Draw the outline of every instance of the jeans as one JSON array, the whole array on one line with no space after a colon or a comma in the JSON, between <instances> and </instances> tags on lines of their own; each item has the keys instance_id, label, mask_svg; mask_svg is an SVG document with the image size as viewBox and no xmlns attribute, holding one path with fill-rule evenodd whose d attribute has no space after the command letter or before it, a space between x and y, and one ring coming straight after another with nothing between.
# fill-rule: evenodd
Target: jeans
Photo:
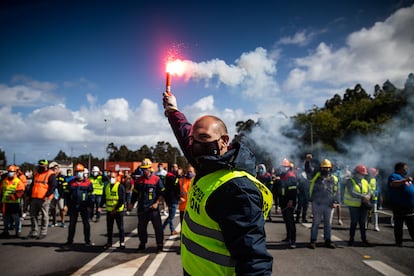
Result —
<instances>
[{"instance_id":1,"label":"jeans","mask_svg":"<svg viewBox=\"0 0 414 276\"><path fill-rule=\"evenodd\" d=\"M90 214L90 219L92 219L94 215L94 213L95 211L96 219L100 219L101 214L98 210L99 206L100 208L101 201L103 196L101 195L92 195L92 204Z\"/></svg>"},{"instance_id":2,"label":"jeans","mask_svg":"<svg viewBox=\"0 0 414 276\"><path fill-rule=\"evenodd\" d=\"M317 240L318 230L320 224L323 219L324 227L324 241L331 240L331 227L330 220L331 214L333 209L328 205L324 204L319 204L315 202L312 202L312 212L313 216L311 232L311 242L313 242Z\"/></svg>"},{"instance_id":3,"label":"jeans","mask_svg":"<svg viewBox=\"0 0 414 276\"><path fill-rule=\"evenodd\" d=\"M359 207L353 207L349 206L349 210L351 218L350 229L350 240L354 240L357 224L359 224L359 225L361 236L362 241L366 241L366 225L367 213L367 209L361 206Z\"/></svg>"},{"instance_id":4,"label":"jeans","mask_svg":"<svg viewBox=\"0 0 414 276\"><path fill-rule=\"evenodd\" d=\"M175 215L178 205L178 203L169 203L168 206L168 216L164 222L162 227L163 227L164 230L168 224L170 228L171 233L172 232L175 230L174 227L173 218L174 220Z\"/></svg>"},{"instance_id":5,"label":"jeans","mask_svg":"<svg viewBox=\"0 0 414 276\"><path fill-rule=\"evenodd\" d=\"M8 234L9 230L10 223L13 221L15 226L15 230L16 234L20 233L21 231L21 223L19 213L5 213L4 215L3 213L4 229L4 233Z\"/></svg>"}]
</instances>

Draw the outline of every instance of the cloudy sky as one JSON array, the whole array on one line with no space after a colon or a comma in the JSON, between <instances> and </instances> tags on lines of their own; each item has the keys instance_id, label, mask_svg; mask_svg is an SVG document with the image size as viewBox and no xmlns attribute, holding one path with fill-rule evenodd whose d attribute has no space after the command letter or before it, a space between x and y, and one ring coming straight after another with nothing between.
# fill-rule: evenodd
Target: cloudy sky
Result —
<instances>
[{"instance_id":1,"label":"cloudy sky","mask_svg":"<svg viewBox=\"0 0 414 276\"><path fill-rule=\"evenodd\" d=\"M359 82L368 93L373 94L374 86L388 80L402 88L409 73L414 71L414 0L336 1L261 1L65 1L2 1L0 5L0 109L2 129L0 139L0 148L6 152L9 163L35 162L41 158L51 159L61 150L74 157L89 152L102 159L106 145L110 142L136 150L143 145L154 146L159 140L177 144L164 115L160 98L165 88L165 63L168 58L179 58L186 61L185 75L172 77L172 90L178 101L179 109L185 112L190 122L202 114L213 114L223 118L234 135L236 121L261 118L274 118L275 114L293 115L323 104L336 93L341 94Z\"/></svg>"}]
</instances>

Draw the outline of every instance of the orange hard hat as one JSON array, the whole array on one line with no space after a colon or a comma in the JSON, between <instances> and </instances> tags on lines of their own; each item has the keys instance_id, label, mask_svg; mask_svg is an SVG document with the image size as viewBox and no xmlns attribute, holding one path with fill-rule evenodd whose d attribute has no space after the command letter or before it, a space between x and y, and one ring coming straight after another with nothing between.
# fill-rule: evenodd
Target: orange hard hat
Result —
<instances>
[{"instance_id":1,"label":"orange hard hat","mask_svg":"<svg viewBox=\"0 0 414 276\"><path fill-rule=\"evenodd\" d=\"M9 165L7 169L7 171L12 172L16 172L17 170L17 166L13 165Z\"/></svg>"},{"instance_id":2,"label":"orange hard hat","mask_svg":"<svg viewBox=\"0 0 414 276\"><path fill-rule=\"evenodd\" d=\"M289 160L285 158L284 158L281 163L282 166L286 167L290 167L290 163L291 164Z\"/></svg>"},{"instance_id":3,"label":"orange hard hat","mask_svg":"<svg viewBox=\"0 0 414 276\"><path fill-rule=\"evenodd\" d=\"M368 173L367 168L363 165L357 165L354 170L356 174L357 173L364 175L368 175Z\"/></svg>"},{"instance_id":4,"label":"orange hard hat","mask_svg":"<svg viewBox=\"0 0 414 276\"><path fill-rule=\"evenodd\" d=\"M80 171L84 171L85 168L84 165L83 165L79 163L75 166L74 170L75 172Z\"/></svg>"}]
</instances>

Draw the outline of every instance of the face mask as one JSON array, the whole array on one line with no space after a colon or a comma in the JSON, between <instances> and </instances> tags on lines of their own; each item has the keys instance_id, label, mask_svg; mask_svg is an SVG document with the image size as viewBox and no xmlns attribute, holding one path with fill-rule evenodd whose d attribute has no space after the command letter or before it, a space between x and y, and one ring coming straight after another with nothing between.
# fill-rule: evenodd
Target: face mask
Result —
<instances>
[{"instance_id":1,"label":"face mask","mask_svg":"<svg viewBox=\"0 0 414 276\"><path fill-rule=\"evenodd\" d=\"M93 172L93 176L95 177L98 176L98 172Z\"/></svg>"},{"instance_id":2,"label":"face mask","mask_svg":"<svg viewBox=\"0 0 414 276\"><path fill-rule=\"evenodd\" d=\"M8 176L9 178L13 178L15 176L15 172L8 172Z\"/></svg>"},{"instance_id":3,"label":"face mask","mask_svg":"<svg viewBox=\"0 0 414 276\"><path fill-rule=\"evenodd\" d=\"M111 184L115 184L116 182L116 178L111 178L110 181Z\"/></svg>"},{"instance_id":4,"label":"face mask","mask_svg":"<svg viewBox=\"0 0 414 276\"><path fill-rule=\"evenodd\" d=\"M187 171L186 178L190 179L194 177L196 175L194 173L188 172Z\"/></svg>"},{"instance_id":5,"label":"face mask","mask_svg":"<svg viewBox=\"0 0 414 276\"><path fill-rule=\"evenodd\" d=\"M262 174L260 175L264 174L264 172L263 168L259 168L258 172L260 173L258 174Z\"/></svg>"},{"instance_id":6,"label":"face mask","mask_svg":"<svg viewBox=\"0 0 414 276\"><path fill-rule=\"evenodd\" d=\"M193 142L191 146L191 151L192 155L196 160L198 157L205 156L219 156L220 151L219 149L218 140L217 140L210 142L200 142L196 140L193 140Z\"/></svg>"},{"instance_id":7,"label":"face mask","mask_svg":"<svg viewBox=\"0 0 414 276\"><path fill-rule=\"evenodd\" d=\"M408 174L408 169L403 169L403 176L409 175Z\"/></svg>"},{"instance_id":8,"label":"face mask","mask_svg":"<svg viewBox=\"0 0 414 276\"><path fill-rule=\"evenodd\" d=\"M77 172L77 177L79 178L83 178L84 174L83 172Z\"/></svg>"},{"instance_id":9,"label":"face mask","mask_svg":"<svg viewBox=\"0 0 414 276\"><path fill-rule=\"evenodd\" d=\"M322 169L321 171L320 171L322 176L327 176L329 174L329 170Z\"/></svg>"}]
</instances>

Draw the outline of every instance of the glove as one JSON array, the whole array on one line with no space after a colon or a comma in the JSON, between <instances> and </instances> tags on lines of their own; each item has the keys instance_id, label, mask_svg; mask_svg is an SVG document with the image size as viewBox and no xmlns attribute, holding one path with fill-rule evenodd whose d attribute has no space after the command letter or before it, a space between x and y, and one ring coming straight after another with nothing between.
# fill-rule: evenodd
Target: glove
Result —
<instances>
[{"instance_id":1,"label":"glove","mask_svg":"<svg viewBox=\"0 0 414 276\"><path fill-rule=\"evenodd\" d=\"M176 99L174 95L170 93L164 92L163 95L163 104L165 111L166 116L169 112L176 111L178 110L177 105Z\"/></svg>"}]
</instances>

